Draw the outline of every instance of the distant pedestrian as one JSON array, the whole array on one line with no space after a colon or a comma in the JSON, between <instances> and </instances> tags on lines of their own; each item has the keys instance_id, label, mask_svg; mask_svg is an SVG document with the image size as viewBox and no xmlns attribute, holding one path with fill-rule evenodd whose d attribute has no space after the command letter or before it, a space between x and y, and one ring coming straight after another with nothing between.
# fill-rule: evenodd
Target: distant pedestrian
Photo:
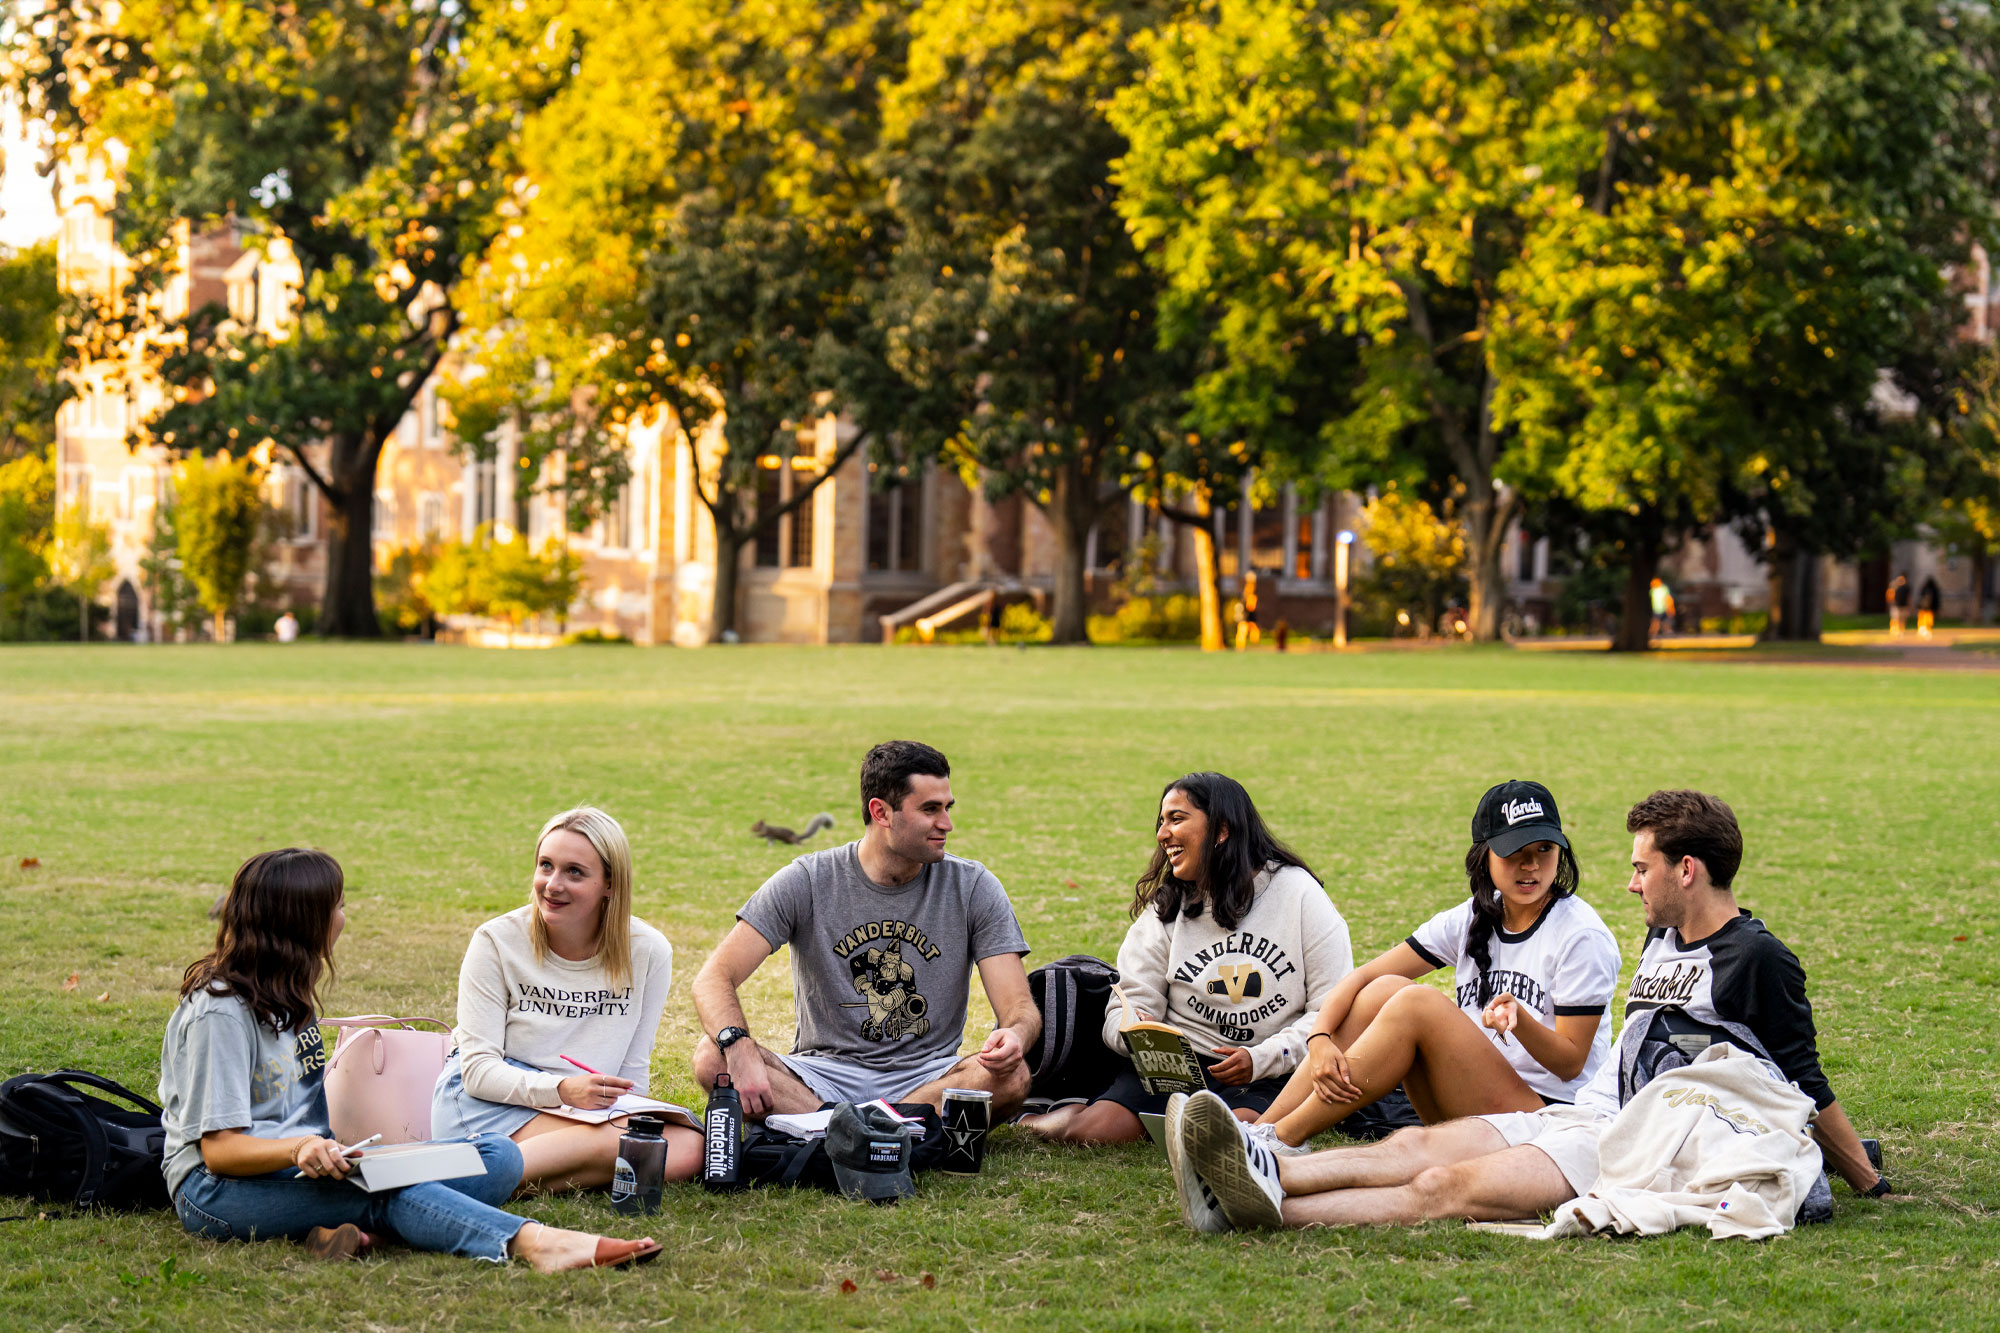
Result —
<instances>
[{"instance_id":1,"label":"distant pedestrian","mask_svg":"<svg viewBox=\"0 0 2000 1333\"><path fill-rule=\"evenodd\" d=\"M291 611L287 610L275 621L274 630L278 642L286 644L295 642L298 637L300 627L298 621Z\"/></svg>"},{"instance_id":2,"label":"distant pedestrian","mask_svg":"<svg viewBox=\"0 0 2000 1333\"><path fill-rule=\"evenodd\" d=\"M1930 640L1940 602L1940 590L1934 576L1927 575L1919 591L1917 602L1918 614L1918 634L1921 639Z\"/></svg>"},{"instance_id":3,"label":"distant pedestrian","mask_svg":"<svg viewBox=\"0 0 2000 1333\"><path fill-rule=\"evenodd\" d=\"M1664 638L1670 634L1675 613L1675 603L1671 590L1662 578L1654 577L1650 582L1649 591L1652 620L1651 632L1654 638Z\"/></svg>"},{"instance_id":4,"label":"distant pedestrian","mask_svg":"<svg viewBox=\"0 0 2000 1333\"><path fill-rule=\"evenodd\" d=\"M1884 593L1888 611L1890 638L1895 639L1902 637L1910 595L1907 577L1898 572Z\"/></svg>"}]
</instances>

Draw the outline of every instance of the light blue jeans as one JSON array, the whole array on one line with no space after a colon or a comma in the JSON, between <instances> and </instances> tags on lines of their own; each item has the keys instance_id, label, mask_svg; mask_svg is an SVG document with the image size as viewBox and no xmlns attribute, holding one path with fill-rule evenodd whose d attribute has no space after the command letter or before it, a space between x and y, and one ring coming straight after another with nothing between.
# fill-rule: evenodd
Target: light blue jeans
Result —
<instances>
[{"instance_id":1,"label":"light blue jeans","mask_svg":"<svg viewBox=\"0 0 2000 1333\"><path fill-rule=\"evenodd\" d=\"M199 1166L185 1179L173 1201L186 1231L218 1240L302 1239L313 1227L335 1227L345 1223L398 1237L413 1248L505 1263L508 1243L527 1220L499 1210L521 1181L523 1166L519 1148L504 1136L483 1135L472 1140L486 1168L486 1174L371 1194L346 1181L303 1177L295 1168L253 1177L218 1176Z\"/></svg>"}]
</instances>

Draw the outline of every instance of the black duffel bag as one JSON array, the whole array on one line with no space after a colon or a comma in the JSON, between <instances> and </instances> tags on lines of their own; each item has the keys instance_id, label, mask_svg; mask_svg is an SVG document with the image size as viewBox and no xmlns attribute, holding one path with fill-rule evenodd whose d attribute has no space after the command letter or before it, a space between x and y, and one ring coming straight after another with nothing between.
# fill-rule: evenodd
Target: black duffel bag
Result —
<instances>
[{"instance_id":1,"label":"black duffel bag","mask_svg":"<svg viewBox=\"0 0 2000 1333\"><path fill-rule=\"evenodd\" d=\"M761 1124L753 1126L743 1146L739 1179L742 1187L789 1187L814 1188L836 1193L840 1192L824 1137L802 1140ZM899 1114L923 1122L923 1134L914 1140L911 1164L913 1174L937 1167L943 1159L947 1141L939 1111L925 1103L893 1104ZM837 1103L823 1103L821 1110L831 1110Z\"/></svg>"},{"instance_id":2,"label":"black duffel bag","mask_svg":"<svg viewBox=\"0 0 2000 1333\"><path fill-rule=\"evenodd\" d=\"M26 1195L39 1200L123 1209L169 1207L163 1172L164 1133L160 1106L109 1079L83 1071L61 1070L46 1075L24 1074L0 1083L0 1194ZM126 1109L100 1096L97 1091L124 1100L139 1109Z\"/></svg>"}]
</instances>

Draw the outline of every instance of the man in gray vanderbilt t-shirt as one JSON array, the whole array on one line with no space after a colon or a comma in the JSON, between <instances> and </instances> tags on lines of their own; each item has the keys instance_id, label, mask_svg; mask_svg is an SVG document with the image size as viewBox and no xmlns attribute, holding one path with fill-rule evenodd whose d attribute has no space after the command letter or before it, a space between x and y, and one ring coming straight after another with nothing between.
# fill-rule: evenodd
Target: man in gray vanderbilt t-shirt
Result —
<instances>
[{"instance_id":1,"label":"man in gray vanderbilt t-shirt","mask_svg":"<svg viewBox=\"0 0 2000 1333\"><path fill-rule=\"evenodd\" d=\"M816 1109L823 1101L886 1099L940 1105L945 1087L981 1088L993 1092L995 1116L1007 1114L1026 1096L1029 1079L1022 1053L1039 1037L1040 1024L1021 959L1029 950L1001 884L983 865L944 852L952 825L948 762L932 747L899 740L876 746L864 761L861 784L866 829L856 843L806 855L772 876L739 911L737 924L698 974L693 991L704 1031L695 1053L695 1073L705 1088L726 1071L751 1117ZM787 944L791 947L797 1039L789 1055L763 1049L749 1032L737 991L767 956ZM958 1058L974 966L999 1022L978 1053Z\"/></svg>"}]
</instances>

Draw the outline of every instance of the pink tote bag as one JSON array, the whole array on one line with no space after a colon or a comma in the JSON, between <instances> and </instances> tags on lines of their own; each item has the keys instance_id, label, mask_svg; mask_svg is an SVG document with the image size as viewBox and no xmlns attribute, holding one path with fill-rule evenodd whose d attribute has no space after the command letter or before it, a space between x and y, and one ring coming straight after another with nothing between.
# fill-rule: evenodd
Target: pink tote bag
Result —
<instances>
[{"instance_id":1,"label":"pink tote bag","mask_svg":"<svg viewBox=\"0 0 2000 1333\"><path fill-rule=\"evenodd\" d=\"M326 1067L325 1084L331 1128L337 1141L350 1144L380 1133L383 1144L422 1141L431 1138L431 1104L435 1083L452 1049L454 1040L448 1026L432 1018L365 1015L320 1020L322 1025L340 1029L333 1056ZM445 1030L437 1033L410 1026L424 1022Z\"/></svg>"}]
</instances>

